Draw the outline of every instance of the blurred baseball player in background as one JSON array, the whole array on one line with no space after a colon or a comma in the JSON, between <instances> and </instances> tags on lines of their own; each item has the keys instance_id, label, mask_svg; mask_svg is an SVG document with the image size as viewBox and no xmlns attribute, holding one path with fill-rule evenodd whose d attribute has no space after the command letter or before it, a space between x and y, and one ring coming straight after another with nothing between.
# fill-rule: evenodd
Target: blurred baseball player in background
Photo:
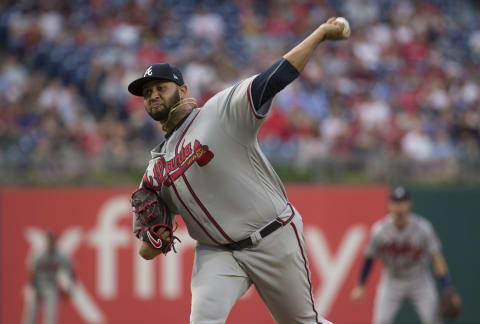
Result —
<instances>
[{"instance_id":1,"label":"blurred baseball player in background","mask_svg":"<svg viewBox=\"0 0 480 324\"><path fill-rule=\"evenodd\" d=\"M277 323L330 323L317 314L314 305L301 216L289 202L280 179L261 151L257 141L257 132L268 113L274 96L298 76L319 44L325 40L341 40L350 38L346 24L331 18L264 72L246 79L216 94L199 110L194 100L186 98L188 89L179 70L166 63L150 65L141 78L129 84L128 91L137 96L143 96L146 111L155 120L161 123L167 138L154 149L141 185L156 191L172 213L182 215L191 236L197 241L191 284L192 297L190 323L199 324L225 323L231 308L253 283ZM146 259L151 259L165 251L159 239L171 235L167 229L155 230L142 235L142 225L134 221L134 233L143 240L139 254Z\"/></svg>"},{"instance_id":2,"label":"blurred baseball player in background","mask_svg":"<svg viewBox=\"0 0 480 324\"><path fill-rule=\"evenodd\" d=\"M392 323L397 312L405 299L409 299L413 304L423 324L441 323L439 307L439 299L430 270L430 262L444 292L453 288L449 279L446 262L442 254L439 240L430 222L424 218L412 212L412 206L407 190L403 187L396 187L391 192L389 208L390 212L385 217L374 224L371 231L371 236L365 251L365 258L358 284L352 292L352 298L356 301L362 300L365 293L365 284L375 258L380 258L385 268L380 282L378 286L375 300L373 320L373 324L383 324ZM459 296L455 292L451 297L455 306L461 306Z\"/></svg>"},{"instance_id":3,"label":"blurred baseball player in background","mask_svg":"<svg viewBox=\"0 0 480 324\"><path fill-rule=\"evenodd\" d=\"M30 324L36 323L39 308L40 304L44 309L44 324L53 324L58 323L58 304L61 297L65 297L69 295L74 287L75 277L71 261L64 255L58 251L56 244L56 235L52 232L46 232L47 243L46 250L41 254L35 257L31 265L30 273L31 287L33 291L33 295L30 299L27 305L25 323ZM61 279L63 274L67 275L69 279L63 280Z\"/></svg>"}]
</instances>

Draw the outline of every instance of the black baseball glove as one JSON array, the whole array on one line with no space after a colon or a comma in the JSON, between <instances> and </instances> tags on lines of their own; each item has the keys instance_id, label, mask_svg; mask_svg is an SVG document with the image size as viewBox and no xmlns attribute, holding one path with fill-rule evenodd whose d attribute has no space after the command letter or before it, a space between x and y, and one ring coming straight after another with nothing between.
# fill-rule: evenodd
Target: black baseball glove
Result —
<instances>
[{"instance_id":1,"label":"black baseball glove","mask_svg":"<svg viewBox=\"0 0 480 324\"><path fill-rule=\"evenodd\" d=\"M160 199L155 191L147 188L140 188L132 194L131 201L135 219L134 223L139 227L136 233L137 237L155 249L160 249L165 254L172 249L175 251L174 244L175 239L178 239L173 234L173 218L171 214L168 210L164 202Z\"/></svg>"},{"instance_id":2,"label":"black baseball glove","mask_svg":"<svg viewBox=\"0 0 480 324\"><path fill-rule=\"evenodd\" d=\"M460 296L457 291L453 286L448 286L442 290L440 297L440 312L443 317L449 319L454 319L458 317L460 313L461 307L461 300Z\"/></svg>"}]
</instances>

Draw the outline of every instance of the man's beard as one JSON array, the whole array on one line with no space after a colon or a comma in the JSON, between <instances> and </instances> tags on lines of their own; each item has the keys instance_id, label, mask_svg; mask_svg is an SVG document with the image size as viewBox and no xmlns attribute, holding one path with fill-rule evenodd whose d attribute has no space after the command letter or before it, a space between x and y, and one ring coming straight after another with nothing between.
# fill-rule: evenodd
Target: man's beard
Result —
<instances>
[{"instance_id":1,"label":"man's beard","mask_svg":"<svg viewBox=\"0 0 480 324\"><path fill-rule=\"evenodd\" d=\"M153 119L160 122L164 122L167 121L171 108L176 105L179 100L180 102L180 95L178 87L177 87L176 91L168 100L165 104L166 108L153 111L150 111L149 114Z\"/></svg>"}]
</instances>

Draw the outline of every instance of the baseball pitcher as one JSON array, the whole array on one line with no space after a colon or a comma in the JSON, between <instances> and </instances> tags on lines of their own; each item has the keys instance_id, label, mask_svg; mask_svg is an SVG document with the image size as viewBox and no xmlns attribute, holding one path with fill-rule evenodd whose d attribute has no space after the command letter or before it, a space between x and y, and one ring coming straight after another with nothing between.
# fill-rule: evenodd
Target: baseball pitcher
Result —
<instances>
[{"instance_id":1,"label":"baseball pitcher","mask_svg":"<svg viewBox=\"0 0 480 324\"><path fill-rule=\"evenodd\" d=\"M357 301L363 299L366 280L370 272L374 258L380 258L385 268L384 272L376 293L373 320L373 324L385 324L392 323L397 312L405 299L409 299L413 304L423 324L434 324L441 323L441 315L452 318L458 316L460 300L449 280L446 263L441 251L440 242L430 222L424 218L411 212L411 204L407 190L403 187L397 187L392 191L390 199L390 213L373 225L370 238L365 251L365 259L358 284L352 292L352 298ZM442 297L444 301L439 309L438 295L430 271L430 262L443 288Z\"/></svg>"},{"instance_id":2,"label":"baseball pitcher","mask_svg":"<svg viewBox=\"0 0 480 324\"><path fill-rule=\"evenodd\" d=\"M167 137L151 153L152 157L142 180L141 187L132 197L134 212L134 233L142 242L139 253L144 259L151 259L174 248L173 224L172 215L180 214L185 221L189 233L197 242L191 285L192 294L190 324L224 324L233 305L253 284L277 323L330 323L319 315L315 309L311 286L309 265L302 233L303 227L301 215L289 201L281 181L259 147L257 133L269 111L275 94L297 78L318 45L324 41L348 39L349 35L344 33L346 25L331 18L264 72L241 81L215 95L199 109L193 99L187 99L188 87L178 69L166 63L154 64L147 68L142 77L132 82L127 89L131 94L143 97L146 112L162 125Z\"/></svg>"}]
</instances>

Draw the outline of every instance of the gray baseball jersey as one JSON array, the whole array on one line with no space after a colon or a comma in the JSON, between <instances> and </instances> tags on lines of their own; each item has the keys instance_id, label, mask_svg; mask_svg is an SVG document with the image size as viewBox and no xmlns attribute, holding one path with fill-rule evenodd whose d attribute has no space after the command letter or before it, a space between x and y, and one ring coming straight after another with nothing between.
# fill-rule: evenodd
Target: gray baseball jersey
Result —
<instances>
[{"instance_id":1,"label":"gray baseball jersey","mask_svg":"<svg viewBox=\"0 0 480 324\"><path fill-rule=\"evenodd\" d=\"M183 215L191 237L200 242L217 245L239 241L277 217L288 219L292 214L292 210L287 206L288 202L284 188L279 178L259 147L256 135L264 117L253 110L249 101L249 87L254 76L215 95L201 108L194 110L180 128L173 133L171 137L152 151L152 158L143 179L143 185L158 191L173 213Z\"/></svg>"},{"instance_id":2,"label":"gray baseball jersey","mask_svg":"<svg viewBox=\"0 0 480 324\"><path fill-rule=\"evenodd\" d=\"M65 256L57 251L55 251L52 253L44 252L33 260L31 271L33 272L35 284L38 285L44 285L51 284L57 286L58 273L62 270L67 271L70 275L72 272L72 268L71 261Z\"/></svg>"},{"instance_id":3,"label":"gray baseball jersey","mask_svg":"<svg viewBox=\"0 0 480 324\"><path fill-rule=\"evenodd\" d=\"M384 265L387 274L393 277L402 278L419 276L423 272L427 271L430 263L431 256L440 250L440 243L429 221L417 215L411 214L406 228L399 229L394 225L392 216L388 215L373 226L370 240L367 246L365 253L367 257L379 257Z\"/></svg>"},{"instance_id":4,"label":"gray baseball jersey","mask_svg":"<svg viewBox=\"0 0 480 324\"><path fill-rule=\"evenodd\" d=\"M437 309L438 305L438 297L429 268L432 255L440 251L440 243L429 221L418 215L410 214L406 228L399 229L394 225L392 216L388 215L383 219L374 224L371 233L371 237L365 251L366 257L377 257L381 259L385 271L378 287L376 296L373 323L392 323L396 313L405 299L410 299L423 323L440 323Z\"/></svg>"},{"instance_id":5,"label":"gray baseball jersey","mask_svg":"<svg viewBox=\"0 0 480 324\"><path fill-rule=\"evenodd\" d=\"M252 105L250 88L253 76L215 95L201 108L195 109L171 136L152 151L152 156L141 184L157 191L172 213L182 215L191 237L198 241L191 284L192 296L192 307L190 323L224 323L235 302L253 283L277 323L330 323L316 314L312 295L309 268L302 232L302 220L295 208L289 204L284 187L276 173L259 148L256 134L271 104L271 100L257 111ZM254 247L236 251L227 250L219 245L241 241L276 219L284 226L256 243ZM134 224L134 232L139 231L139 224Z\"/></svg>"}]
</instances>

